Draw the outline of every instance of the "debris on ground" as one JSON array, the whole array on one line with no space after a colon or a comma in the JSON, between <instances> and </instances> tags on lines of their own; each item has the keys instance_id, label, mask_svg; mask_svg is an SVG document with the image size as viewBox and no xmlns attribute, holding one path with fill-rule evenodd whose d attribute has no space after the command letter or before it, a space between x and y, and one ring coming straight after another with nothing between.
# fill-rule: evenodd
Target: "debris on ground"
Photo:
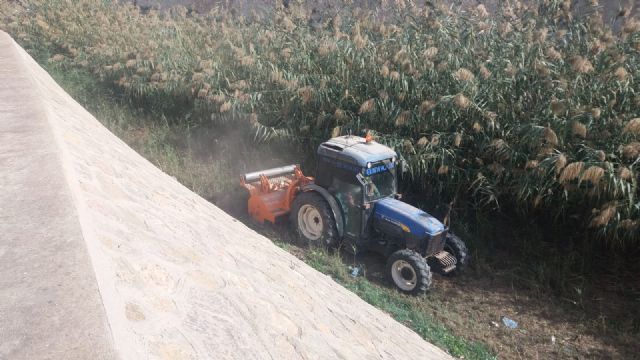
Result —
<instances>
[{"instance_id":1,"label":"debris on ground","mask_svg":"<svg viewBox=\"0 0 640 360\"><path fill-rule=\"evenodd\" d=\"M506 327L511 329L515 329L518 327L518 323L515 321L505 316L502 316L501 321L502 319L502 322Z\"/></svg>"},{"instance_id":2,"label":"debris on ground","mask_svg":"<svg viewBox=\"0 0 640 360\"><path fill-rule=\"evenodd\" d=\"M354 278L358 277L361 274L362 270L361 266L349 266L348 268L350 272L350 276Z\"/></svg>"}]
</instances>

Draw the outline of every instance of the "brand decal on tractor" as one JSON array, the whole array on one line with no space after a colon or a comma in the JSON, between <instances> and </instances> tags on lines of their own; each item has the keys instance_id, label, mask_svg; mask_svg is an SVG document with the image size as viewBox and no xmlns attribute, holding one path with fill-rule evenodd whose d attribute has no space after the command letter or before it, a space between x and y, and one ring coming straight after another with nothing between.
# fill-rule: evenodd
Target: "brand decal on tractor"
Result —
<instances>
[{"instance_id":1,"label":"brand decal on tractor","mask_svg":"<svg viewBox=\"0 0 640 360\"><path fill-rule=\"evenodd\" d=\"M395 164L390 162L388 165L381 165L370 168L365 169L364 175L369 176L385 171L389 171L392 168L394 168Z\"/></svg>"}]
</instances>

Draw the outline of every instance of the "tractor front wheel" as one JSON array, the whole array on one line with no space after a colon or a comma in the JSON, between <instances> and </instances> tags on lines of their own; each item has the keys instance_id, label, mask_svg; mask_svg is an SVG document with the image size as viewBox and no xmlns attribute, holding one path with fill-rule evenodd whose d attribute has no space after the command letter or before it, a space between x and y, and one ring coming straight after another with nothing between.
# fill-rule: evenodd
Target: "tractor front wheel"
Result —
<instances>
[{"instance_id":1,"label":"tractor front wheel","mask_svg":"<svg viewBox=\"0 0 640 360\"><path fill-rule=\"evenodd\" d=\"M336 226L330 207L326 200L320 195L314 192L303 192L296 197L291 208L291 222L301 238L305 239L308 243L319 245L323 247L332 247L336 246L338 242L338 238Z\"/></svg>"},{"instance_id":2,"label":"tractor front wheel","mask_svg":"<svg viewBox=\"0 0 640 360\"><path fill-rule=\"evenodd\" d=\"M429 290L432 280L432 275L429 267L425 259L418 253L412 250L404 249L395 252L390 256L387 262L387 274L392 283L400 290L405 293L413 295L423 294Z\"/></svg>"},{"instance_id":3,"label":"tractor front wheel","mask_svg":"<svg viewBox=\"0 0 640 360\"><path fill-rule=\"evenodd\" d=\"M456 269L448 274L455 275L461 272L465 269L468 264L469 260L469 253L467 248L464 242L457 236L451 233L448 233L445 241L444 250L446 251L455 257L457 262L456 265Z\"/></svg>"}]
</instances>

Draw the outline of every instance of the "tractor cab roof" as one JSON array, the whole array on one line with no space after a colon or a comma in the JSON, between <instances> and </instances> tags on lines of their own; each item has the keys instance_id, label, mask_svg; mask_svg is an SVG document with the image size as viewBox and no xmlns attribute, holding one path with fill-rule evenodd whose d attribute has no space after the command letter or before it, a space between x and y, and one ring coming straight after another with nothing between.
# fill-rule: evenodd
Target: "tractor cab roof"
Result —
<instances>
[{"instance_id":1,"label":"tractor cab roof","mask_svg":"<svg viewBox=\"0 0 640 360\"><path fill-rule=\"evenodd\" d=\"M373 163L379 161L393 158L397 156L396 152L390 148L374 141L367 142L365 138L356 136L351 136L347 135L333 138L321 144L318 149L318 155L326 156L335 159L351 163L365 168L369 162Z\"/></svg>"}]
</instances>

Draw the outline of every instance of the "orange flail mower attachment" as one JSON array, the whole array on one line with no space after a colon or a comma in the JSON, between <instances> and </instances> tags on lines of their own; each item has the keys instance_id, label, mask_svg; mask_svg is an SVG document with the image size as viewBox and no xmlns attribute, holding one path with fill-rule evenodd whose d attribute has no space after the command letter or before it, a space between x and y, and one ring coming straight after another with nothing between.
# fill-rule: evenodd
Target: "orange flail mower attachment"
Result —
<instances>
[{"instance_id":1,"label":"orange flail mower attachment","mask_svg":"<svg viewBox=\"0 0 640 360\"><path fill-rule=\"evenodd\" d=\"M240 182L243 187L249 192L248 209L249 214L260 223L264 223L265 219L275 224L276 218L288 214L290 211L291 205L300 188L313 182L313 178L305 176L297 165L291 165L283 167L270 169L246 174L241 177Z\"/></svg>"}]
</instances>

